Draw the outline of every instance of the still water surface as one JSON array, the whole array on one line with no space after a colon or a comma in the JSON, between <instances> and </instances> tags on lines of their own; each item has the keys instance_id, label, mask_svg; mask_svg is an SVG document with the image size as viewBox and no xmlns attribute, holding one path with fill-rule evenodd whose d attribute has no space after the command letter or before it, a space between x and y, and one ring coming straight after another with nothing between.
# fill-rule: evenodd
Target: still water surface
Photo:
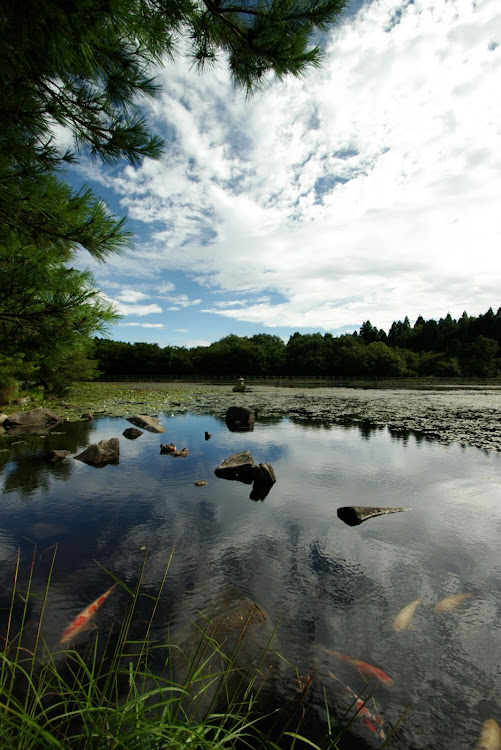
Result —
<instances>
[{"instance_id":1,"label":"still water surface","mask_svg":"<svg viewBox=\"0 0 501 750\"><path fill-rule=\"evenodd\" d=\"M284 420L257 421L253 432L230 433L223 420L206 415L160 416L167 433L160 435L146 432L134 442L121 436L128 423L122 418L101 418L89 423L65 423L50 437L26 436L8 452L0 453L2 508L0 524L1 584L11 585L17 549L21 549L22 571L26 577L35 549L35 589L43 591L54 544L58 545L43 633L48 644L56 644L69 621L109 586L110 580L95 560L131 585L137 578L147 546L146 588L155 594L173 547L174 554L158 616L158 634L207 603L227 586L235 587L259 603L279 626L276 646L305 676L314 666L334 697L341 684L328 677L331 671L358 693L365 681L354 668L325 653L325 649L337 650L378 666L393 678L394 686L372 685L378 712L385 716L387 734L409 704L410 708L389 747L459 750L474 747L484 720L494 717L501 724L501 529L500 456L475 449L446 446L409 435L396 437L385 428L344 427ZM250 485L215 478L214 470L228 455L249 449L256 463L269 462L278 479L264 502L250 500ZM75 455L91 442L120 437L120 464L95 468L70 458L52 467L42 457L47 448L67 448ZM371 519L356 527L348 527L335 514L344 505L409 506L411 511ZM123 616L123 600L111 596L98 617L99 628L105 630ZM392 623L403 607L421 597L411 628L396 634ZM437 613L433 606L444 597L467 592L476 594L449 613ZM185 459L159 453L160 442L172 442L190 451ZM360 744L381 745L360 722L352 726ZM193 484L200 478L208 481L202 488Z\"/></svg>"}]
</instances>

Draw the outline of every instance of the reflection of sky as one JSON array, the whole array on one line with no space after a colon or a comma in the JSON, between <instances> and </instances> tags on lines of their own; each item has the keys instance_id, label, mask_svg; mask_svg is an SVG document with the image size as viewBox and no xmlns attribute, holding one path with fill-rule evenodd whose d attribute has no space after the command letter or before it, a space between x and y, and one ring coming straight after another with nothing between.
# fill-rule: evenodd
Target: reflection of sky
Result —
<instances>
[{"instance_id":1,"label":"reflection of sky","mask_svg":"<svg viewBox=\"0 0 501 750\"><path fill-rule=\"evenodd\" d=\"M37 461L39 487L24 495L17 487L5 492L10 471L21 477L33 445L3 467L4 511L0 541L0 558L5 561L4 584L18 544L27 566L34 540L42 551L58 541L52 599L47 611L46 638L54 640L63 622L107 587L107 578L94 559L130 583L136 579L147 546L147 588L155 592L174 544L175 551L160 612L164 623L179 620L179 605L188 612L202 606L224 586L236 586L261 603L275 621L281 614L280 646L289 658L300 660L308 669L320 657L320 667L332 670L360 689L359 675L329 661L320 647L335 649L377 664L394 677L396 686L380 696L392 721L412 698L414 707L404 724L402 747L433 741L435 749L472 746L472 732L501 686L497 663L490 655L501 652L501 556L499 552L501 517L497 479L500 456L409 438L397 439L386 430L297 424L285 419L276 423L257 423L252 433L230 433L221 419L202 415L160 416L167 433L145 433L134 442L121 437L127 420L108 418L94 421L83 436L69 435L74 456L88 443L119 436L121 464L97 469L71 459L64 480L59 468ZM249 500L251 486L216 478L213 469L232 453L250 449L256 463L271 462L278 480L263 503ZM337 518L337 507L354 504L412 507L410 511L372 519L357 527L348 527ZM414 616L415 629L395 635L392 622L403 606L420 597L424 600ZM479 593L452 614L437 616L432 605L443 597L468 591ZM189 448L186 459L159 454L163 441ZM123 603L117 595L103 613L104 623L120 616ZM41 557L36 585L40 585L50 554ZM194 487L197 479L206 479L206 487ZM209 442L204 439L205 430L213 434ZM458 712L453 724L450 709Z\"/></svg>"}]
</instances>

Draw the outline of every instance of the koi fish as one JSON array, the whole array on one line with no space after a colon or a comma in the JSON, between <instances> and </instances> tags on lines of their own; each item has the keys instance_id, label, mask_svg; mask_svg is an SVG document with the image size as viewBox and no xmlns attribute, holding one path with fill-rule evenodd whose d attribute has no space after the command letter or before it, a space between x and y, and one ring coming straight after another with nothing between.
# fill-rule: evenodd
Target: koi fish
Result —
<instances>
[{"instance_id":1,"label":"koi fish","mask_svg":"<svg viewBox=\"0 0 501 750\"><path fill-rule=\"evenodd\" d=\"M418 605L422 603L422 599L417 599L403 608L397 616L394 621L394 629L396 632L400 632L411 627L411 621L414 615L416 609Z\"/></svg>"},{"instance_id":2,"label":"koi fish","mask_svg":"<svg viewBox=\"0 0 501 750\"><path fill-rule=\"evenodd\" d=\"M352 665L366 675L376 679L385 684L389 685L393 685L394 683L393 679L388 676L385 672L370 664L358 659L333 650L325 649L326 653L335 656L335 657Z\"/></svg>"},{"instance_id":3,"label":"koi fish","mask_svg":"<svg viewBox=\"0 0 501 750\"><path fill-rule=\"evenodd\" d=\"M87 627L91 619L94 617L98 610L111 593L117 584L115 582L108 590L89 605L66 627L59 642L62 644L66 643Z\"/></svg>"},{"instance_id":4,"label":"koi fish","mask_svg":"<svg viewBox=\"0 0 501 750\"><path fill-rule=\"evenodd\" d=\"M367 707L367 703L362 700L348 685L344 685L338 677L331 672L328 672L329 676L341 684L344 692L353 698L352 706L364 724L370 731L378 736L382 740L386 739L386 736L382 726L384 720L375 714Z\"/></svg>"},{"instance_id":5,"label":"koi fish","mask_svg":"<svg viewBox=\"0 0 501 750\"><path fill-rule=\"evenodd\" d=\"M435 607L435 611L440 612L449 612L460 604L467 599L473 596L473 592L468 593L459 594L448 597L443 599L437 603Z\"/></svg>"},{"instance_id":6,"label":"koi fish","mask_svg":"<svg viewBox=\"0 0 501 750\"><path fill-rule=\"evenodd\" d=\"M476 745L475 746L475 750L501 750L501 729L495 720L489 718L484 724L480 736Z\"/></svg>"}]
</instances>

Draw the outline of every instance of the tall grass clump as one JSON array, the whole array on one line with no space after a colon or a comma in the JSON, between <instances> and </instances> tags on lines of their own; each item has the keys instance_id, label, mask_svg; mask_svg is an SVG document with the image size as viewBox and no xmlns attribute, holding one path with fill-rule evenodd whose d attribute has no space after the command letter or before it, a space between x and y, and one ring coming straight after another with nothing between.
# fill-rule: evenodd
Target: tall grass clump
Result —
<instances>
[{"instance_id":1,"label":"tall grass clump","mask_svg":"<svg viewBox=\"0 0 501 750\"><path fill-rule=\"evenodd\" d=\"M256 748L274 750L312 747L318 750L336 750L345 729L356 714L343 716L342 724L336 726L330 717L327 695L325 701L328 730L320 745L302 736L300 731L305 712L304 703L310 685L307 679L287 706L263 709L262 700L276 654L271 647L276 628L272 631L259 656L247 664L246 640L260 614L256 604L250 608L233 640L219 637L226 627L224 617L218 609L191 622L188 643L158 642L152 636L155 615L165 586L172 553L167 564L159 589L155 596L145 593L143 585L146 554L136 584L130 587L110 572L106 571L129 599L127 612L118 630L103 636L95 629L86 640L84 649L58 644L51 647L43 640L42 627L56 552L55 548L47 580L42 594L35 594L33 584L34 554L26 583L20 584L20 556L18 552L8 608L5 614L0 655L0 747L4 750L89 750L121 749L128 750L192 749L201 750ZM142 596L147 598L150 612L140 637L134 636L133 625ZM34 598L40 607L37 623L29 621Z\"/></svg>"}]
</instances>

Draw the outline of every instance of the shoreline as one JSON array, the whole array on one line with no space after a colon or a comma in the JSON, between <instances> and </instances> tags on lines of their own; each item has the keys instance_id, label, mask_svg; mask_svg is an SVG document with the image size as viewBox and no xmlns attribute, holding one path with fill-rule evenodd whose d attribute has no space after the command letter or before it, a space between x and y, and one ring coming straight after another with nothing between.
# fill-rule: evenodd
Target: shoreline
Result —
<instances>
[{"instance_id":1,"label":"shoreline","mask_svg":"<svg viewBox=\"0 0 501 750\"><path fill-rule=\"evenodd\" d=\"M311 421L348 426L359 426L363 429L385 427L398 436L409 432L447 444L455 443L488 451L501 452L501 388L488 386L468 387L443 387L420 389L326 387L304 388L299 387L251 386L244 392L233 393L231 385L200 385L178 382L153 383L138 381L109 383L97 382L75 384L67 396L68 406L61 399L47 400L42 403L32 402L21 409L15 403L1 409L7 413L42 406L53 409L65 420L78 420L83 412L91 412L95 417L106 416L125 417L140 413L156 416L162 413L178 414L187 412L224 417L227 409L234 405L242 405L254 410L257 419L286 417L296 421Z\"/></svg>"}]
</instances>

